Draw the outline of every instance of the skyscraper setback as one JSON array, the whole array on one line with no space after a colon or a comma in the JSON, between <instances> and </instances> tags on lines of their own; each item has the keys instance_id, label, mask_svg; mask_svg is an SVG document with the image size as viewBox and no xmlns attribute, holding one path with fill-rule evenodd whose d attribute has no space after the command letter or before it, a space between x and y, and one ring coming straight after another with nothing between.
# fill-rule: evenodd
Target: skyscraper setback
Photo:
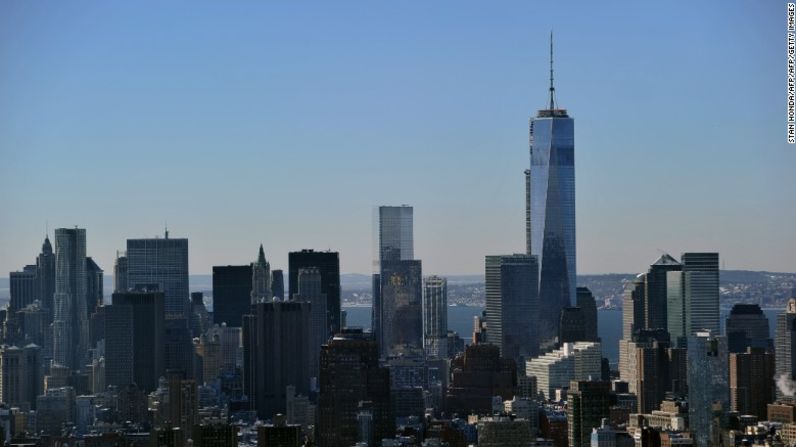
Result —
<instances>
[{"instance_id":1,"label":"skyscraper setback","mask_svg":"<svg viewBox=\"0 0 796 447\"><path fill-rule=\"evenodd\" d=\"M399 206L378 206L374 227L375 249L373 285L372 327L383 355L393 348L389 345L394 342L418 347L422 349L422 275L420 261L414 261L413 244L413 207L406 205ZM405 320L398 322L393 318L400 314Z\"/></svg>"},{"instance_id":2,"label":"skyscraper setback","mask_svg":"<svg viewBox=\"0 0 796 447\"><path fill-rule=\"evenodd\" d=\"M560 313L563 308L575 304L576 290L575 183L574 148L574 121L567 113L566 109L556 107L553 79L552 38L551 34L549 107L538 111L536 117L531 118L529 127L530 173L526 175L526 196L528 200L526 212L526 234L530 234L529 254L536 255L539 263L539 295L541 312L539 330L541 339L545 345L557 336Z\"/></svg>"},{"instance_id":3,"label":"skyscraper setback","mask_svg":"<svg viewBox=\"0 0 796 447\"><path fill-rule=\"evenodd\" d=\"M299 271L304 268L317 268L320 274L321 282L321 293L326 294L326 309L327 321L326 326L328 330L327 336L332 335L340 330L340 268L339 253L331 251L317 251L310 249L305 249L289 253L288 258L289 265L288 280L289 298L299 292Z\"/></svg>"}]
</instances>

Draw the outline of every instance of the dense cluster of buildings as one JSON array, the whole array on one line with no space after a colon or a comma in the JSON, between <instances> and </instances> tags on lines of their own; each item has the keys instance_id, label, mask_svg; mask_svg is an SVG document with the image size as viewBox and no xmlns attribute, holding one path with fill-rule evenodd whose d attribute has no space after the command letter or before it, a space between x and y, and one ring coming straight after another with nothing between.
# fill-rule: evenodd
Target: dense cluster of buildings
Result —
<instances>
[{"instance_id":1,"label":"dense cluster of buildings","mask_svg":"<svg viewBox=\"0 0 796 447\"><path fill-rule=\"evenodd\" d=\"M597 307L591 290L576 285L574 120L555 103L551 64L550 104L530 120L530 167L526 171L526 245L523 252L485 256L486 310L475 321L468 342L448 328L447 278L424 274L414 252L413 208L407 205L376 208L371 330L348 326L341 304L339 253L306 249L289 253L287 272L272 268L261 245L254 261L213 268L213 307L207 309L202 294L189 291L188 239L168 237L127 240L126 251L116 254L112 300L103 301L103 271L87 253L85 228L56 228L54 246L47 237L35 262L10 275L10 304L0 312L0 441L15 445L273 446L369 447L416 446L617 447L796 445L796 296L778 318L775 341L769 338L769 323L757 304L736 304L722 330L719 309L719 253L688 252L678 260L665 254L625 286L618 371L604 358L597 325Z\"/></svg>"}]
</instances>

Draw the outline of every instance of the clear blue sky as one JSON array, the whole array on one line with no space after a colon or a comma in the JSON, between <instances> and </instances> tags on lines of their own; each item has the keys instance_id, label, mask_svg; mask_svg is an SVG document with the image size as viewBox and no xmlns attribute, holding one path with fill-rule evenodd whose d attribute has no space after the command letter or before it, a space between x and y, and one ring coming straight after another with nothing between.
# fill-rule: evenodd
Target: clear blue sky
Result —
<instances>
[{"instance_id":1,"label":"clear blue sky","mask_svg":"<svg viewBox=\"0 0 796 447\"><path fill-rule=\"evenodd\" d=\"M527 119L546 102L548 33L555 30L557 100L576 120L578 269L582 273L641 271L658 256L658 251L718 250L727 268L796 271L795 147L785 144L785 2L653 2L405 1L231 2L179 1L159 2L6 0L0 8L0 276L35 260L48 220L50 228L77 225L87 228L88 250L110 274L115 250L124 248L126 238L158 235L167 221L173 237L189 236L191 273L209 273L212 266L253 261L261 241L274 268L287 268L287 251L305 248L340 250L343 272L370 272L372 206L405 203L415 206L415 253L424 263L424 273L482 273L484 255L524 250L523 171L528 164Z\"/></svg>"}]
</instances>

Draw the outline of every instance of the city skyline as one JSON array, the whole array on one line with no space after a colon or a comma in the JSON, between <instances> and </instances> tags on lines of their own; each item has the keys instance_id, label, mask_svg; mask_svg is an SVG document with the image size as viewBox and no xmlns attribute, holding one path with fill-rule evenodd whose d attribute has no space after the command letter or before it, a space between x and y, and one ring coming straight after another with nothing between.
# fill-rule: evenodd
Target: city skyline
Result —
<instances>
[{"instance_id":1,"label":"city skyline","mask_svg":"<svg viewBox=\"0 0 796 447\"><path fill-rule=\"evenodd\" d=\"M210 274L213 265L249 263L250 247L262 242L273 266L286 268L288 253L306 248L340 251L341 273L369 273L372 207L408 203L416 209L415 258L424 260L424 270L443 275L481 273L484 254L524 252L522 169L526 167L527 119L546 103L548 30L555 29L557 102L578 120L577 270L584 273L631 272L657 252L718 251L727 269L790 271L796 211L788 205L796 180L789 172L796 155L785 143L781 70L780 5L749 9L737 3L668 10L665 6L583 5L583 16L549 5L510 4L510 8L480 10L473 4L377 6L362 10L321 5L317 18L290 6L252 6L249 14L210 14L218 25L207 30L201 12L218 12L212 4L192 4L198 11L182 20L183 4L165 5L153 14L128 5L89 5L80 14L67 6L9 3L0 19L0 51L10 63L0 74L0 97L8 107L0 116L0 227L0 271L16 271L29 262L44 238L45 226L86 228L88 252L107 273L126 239L162 234L166 221L175 236L190 238L189 266L191 274ZM607 34L598 19L620 11L626 19ZM175 29L147 37L140 25L158 26L173 22ZM347 30L319 17L347 15ZM252 207L261 191L269 191L267 206ZM85 177L71 178L66 171L87 168ZM290 32L292 23L308 33L301 38ZM665 33L674 24L682 25L682 33ZM360 38L381 28L370 43ZM92 206L79 201L92 194ZM152 99L164 105L153 111ZM55 186L69 182L75 190Z\"/></svg>"},{"instance_id":2,"label":"city skyline","mask_svg":"<svg viewBox=\"0 0 796 447\"><path fill-rule=\"evenodd\" d=\"M796 446L796 273L789 273L796 240L792 143L796 146L796 3L753 9L745 2L694 5L590 4L575 8L508 0L497 6L471 0L410 3L236 4L180 0L157 6L85 1L46 4L9 0L0 9L0 162L0 270L8 263L9 278L0 278L0 347L0 447L69 445L195 447L479 447ZM779 140L774 137L774 102L785 104ZM768 40L775 26L784 27L777 55ZM775 58L788 69L773 70Z\"/></svg>"}]
</instances>

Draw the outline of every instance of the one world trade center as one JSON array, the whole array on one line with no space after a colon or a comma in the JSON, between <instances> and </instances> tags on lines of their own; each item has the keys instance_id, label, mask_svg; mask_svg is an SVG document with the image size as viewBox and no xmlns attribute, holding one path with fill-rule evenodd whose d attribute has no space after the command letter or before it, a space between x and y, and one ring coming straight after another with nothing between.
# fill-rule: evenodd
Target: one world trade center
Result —
<instances>
[{"instance_id":1,"label":"one world trade center","mask_svg":"<svg viewBox=\"0 0 796 447\"><path fill-rule=\"evenodd\" d=\"M574 148L574 122L565 109L557 108L553 83L552 33L551 35L550 56L550 68L549 107L538 111L537 115L530 119L529 132L530 158L530 170L526 170L526 223L527 251L538 258L540 275L539 282L539 302L540 316L539 339L542 343L542 348L549 347L558 335L560 314L563 307L574 305L576 294L575 183Z\"/></svg>"}]
</instances>

